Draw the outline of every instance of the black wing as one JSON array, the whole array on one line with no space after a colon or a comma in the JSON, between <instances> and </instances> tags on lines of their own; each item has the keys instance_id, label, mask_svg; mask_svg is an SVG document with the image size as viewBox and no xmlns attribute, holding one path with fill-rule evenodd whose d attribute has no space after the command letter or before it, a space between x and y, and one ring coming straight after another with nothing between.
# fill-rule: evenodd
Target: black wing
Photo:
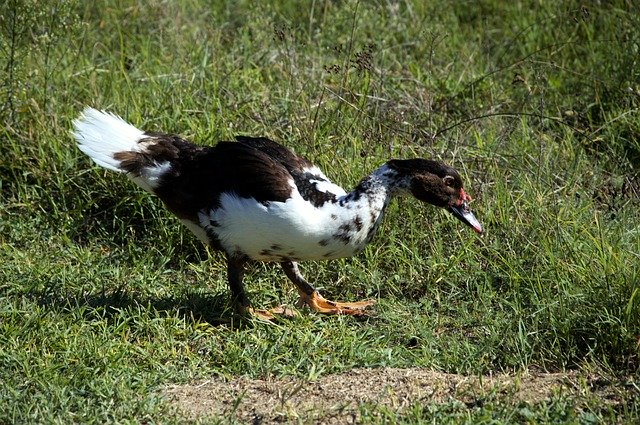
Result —
<instances>
[{"instance_id":1,"label":"black wing","mask_svg":"<svg viewBox=\"0 0 640 425\"><path fill-rule=\"evenodd\" d=\"M285 147L267 138L261 137L257 138L244 136L236 136L238 143L258 150L266 154L286 168L293 179L296 186L302 197L316 207L320 207L327 202L336 202L336 194L328 192L321 191L317 189L317 182L322 181L328 181L324 177L313 173L309 171L314 165L304 158L296 155Z\"/></svg>"},{"instance_id":2,"label":"black wing","mask_svg":"<svg viewBox=\"0 0 640 425\"><path fill-rule=\"evenodd\" d=\"M235 136L235 138L239 144L258 150L284 166L290 173L302 172L306 169L313 167L313 164L304 158L296 155L288 149L276 142L264 137Z\"/></svg>"},{"instance_id":3,"label":"black wing","mask_svg":"<svg viewBox=\"0 0 640 425\"><path fill-rule=\"evenodd\" d=\"M182 140L171 139L166 141L178 146L178 153L171 161L171 170L163 176L161 183L154 191L163 201L171 211L179 217L197 221L198 211L218 208L221 193L232 192L243 198L253 198L260 202L278 201L283 202L290 197L292 176L282 164L264 152L245 144L234 142L219 142L215 147L198 147Z\"/></svg>"}]
</instances>

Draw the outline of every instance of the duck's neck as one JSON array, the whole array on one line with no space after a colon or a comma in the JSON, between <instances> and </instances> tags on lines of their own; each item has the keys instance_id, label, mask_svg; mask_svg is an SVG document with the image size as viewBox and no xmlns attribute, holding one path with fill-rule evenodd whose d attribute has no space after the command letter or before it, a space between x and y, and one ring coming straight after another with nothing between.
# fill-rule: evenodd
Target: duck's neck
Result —
<instances>
[{"instance_id":1,"label":"duck's neck","mask_svg":"<svg viewBox=\"0 0 640 425\"><path fill-rule=\"evenodd\" d=\"M399 174L385 164L363 179L352 191L337 199L337 206L340 210L337 237L352 246L359 252L372 238L383 217L384 210L393 196L404 194L408 189L409 183L407 178Z\"/></svg>"}]
</instances>

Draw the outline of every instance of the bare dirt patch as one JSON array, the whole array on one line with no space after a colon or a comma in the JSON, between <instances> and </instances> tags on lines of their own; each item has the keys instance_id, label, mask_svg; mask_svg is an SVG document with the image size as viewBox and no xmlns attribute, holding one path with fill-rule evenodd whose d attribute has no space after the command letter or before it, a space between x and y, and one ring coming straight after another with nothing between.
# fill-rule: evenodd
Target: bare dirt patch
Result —
<instances>
[{"instance_id":1,"label":"bare dirt patch","mask_svg":"<svg viewBox=\"0 0 640 425\"><path fill-rule=\"evenodd\" d=\"M358 406L364 403L376 404L398 412L415 403L425 404L450 402L455 400L473 406L489 398L499 397L501 401L535 403L549 398L557 392L578 396L584 391L584 376L581 380L576 373L528 373L520 375L465 376L415 368L407 369L382 368L378 369L355 369L346 373L322 376L314 382L290 378L267 380L259 380L240 377L229 381L214 379L191 384L170 386L165 389L164 396L189 418L208 416L223 418L234 418L243 423L265 423L297 421L332 424L357 422Z\"/></svg>"}]
</instances>

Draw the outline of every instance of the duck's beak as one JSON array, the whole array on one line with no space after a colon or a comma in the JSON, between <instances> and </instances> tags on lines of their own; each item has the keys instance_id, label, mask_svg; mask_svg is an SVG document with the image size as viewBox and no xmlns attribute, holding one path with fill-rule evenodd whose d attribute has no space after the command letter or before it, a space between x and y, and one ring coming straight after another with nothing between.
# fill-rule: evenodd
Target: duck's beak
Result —
<instances>
[{"instance_id":1,"label":"duck's beak","mask_svg":"<svg viewBox=\"0 0 640 425\"><path fill-rule=\"evenodd\" d=\"M465 199L457 206L450 206L449 211L457 218L464 223L473 228L476 233L482 233L482 227L469 208L467 200Z\"/></svg>"}]
</instances>

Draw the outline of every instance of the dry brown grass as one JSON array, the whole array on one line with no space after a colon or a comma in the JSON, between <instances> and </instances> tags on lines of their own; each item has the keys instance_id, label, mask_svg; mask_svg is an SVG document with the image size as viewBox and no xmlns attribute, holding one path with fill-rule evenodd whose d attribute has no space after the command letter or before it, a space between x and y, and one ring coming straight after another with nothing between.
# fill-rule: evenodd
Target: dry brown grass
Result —
<instances>
[{"instance_id":1,"label":"dry brown grass","mask_svg":"<svg viewBox=\"0 0 640 425\"><path fill-rule=\"evenodd\" d=\"M266 423L296 421L332 424L352 423L360 421L359 406L364 403L382 406L398 414L415 404L425 405L458 402L470 407L481 406L488 400L514 404L522 403L535 404L550 399L555 395L562 394L580 403L596 393L601 400L614 405L619 403L618 392L622 390L609 382L604 382L595 375L585 376L575 372L552 373L532 372L517 375L499 374L488 376L465 376L418 368L379 368L375 369L355 369L343 373L323 376L313 382L292 378L263 380L240 377L231 380L215 379L167 387L164 391L164 396L190 419L207 417L233 419L243 423Z\"/></svg>"}]
</instances>

